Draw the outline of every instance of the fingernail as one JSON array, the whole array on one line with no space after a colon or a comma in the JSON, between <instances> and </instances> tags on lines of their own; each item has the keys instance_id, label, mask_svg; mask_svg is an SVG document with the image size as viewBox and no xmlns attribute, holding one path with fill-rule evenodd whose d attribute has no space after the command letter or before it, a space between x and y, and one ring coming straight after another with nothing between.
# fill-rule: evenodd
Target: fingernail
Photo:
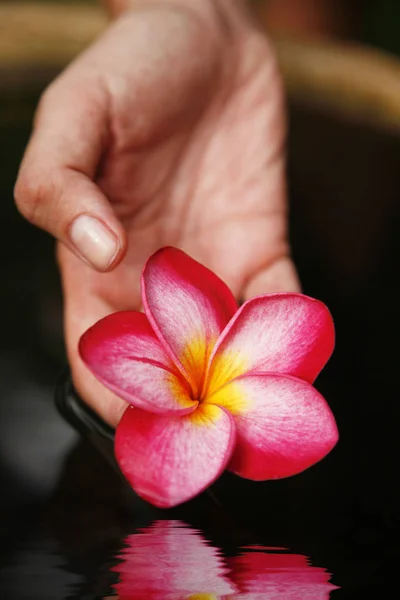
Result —
<instances>
[{"instance_id":1,"label":"fingernail","mask_svg":"<svg viewBox=\"0 0 400 600\"><path fill-rule=\"evenodd\" d=\"M103 271L107 269L114 259L118 251L119 247L118 239L102 222L95 218L87 215L81 215L74 220L70 229L70 238L79 253L93 266L97 269Z\"/></svg>"}]
</instances>

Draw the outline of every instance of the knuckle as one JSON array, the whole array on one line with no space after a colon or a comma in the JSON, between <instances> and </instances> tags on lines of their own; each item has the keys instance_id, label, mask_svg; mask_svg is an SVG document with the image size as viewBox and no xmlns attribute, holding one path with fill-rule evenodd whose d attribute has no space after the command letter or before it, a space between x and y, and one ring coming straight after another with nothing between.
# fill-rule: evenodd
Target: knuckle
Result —
<instances>
[{"instance_id":1,"label":"knuckle","mask_svg":"<svg viewBox=\"0 0 400 600\"><path fill-rule=\"evenodd\" d=\"M14 190L14 196L17 207L19 211L29 222L36 223L36 219L35 216L37 212L37 208L40 201L41 193L37 186L30 177L23 173L18 178Z\"/></svg>"},{"instance_id":2,"label":"knuckle","mask_svg":"<svg viewBox=\"0 0 400 600\"><path fill-rule=\"evenodd\" d=\"M42 227L44 223L44 216L46 212L45 208L50 191L51 185L51 180L45 180L40 176L29 170L22 170L15 185L14 192L14 196L17 208L23 217L31 223Z\"/></svg>"}]
</instances>

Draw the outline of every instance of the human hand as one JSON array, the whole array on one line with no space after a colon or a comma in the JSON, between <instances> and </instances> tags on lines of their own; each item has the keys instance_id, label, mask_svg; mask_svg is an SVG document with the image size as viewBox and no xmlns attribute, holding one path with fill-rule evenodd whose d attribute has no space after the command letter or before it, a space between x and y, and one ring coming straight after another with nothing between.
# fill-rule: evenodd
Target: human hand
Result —
<instances>
[{"instance_id":1,"label":"human hand","mask_svg":"<svg viewBox=\"0 0 400 600\"><path fill-rule=\"evenodd\" d=\"M34 224L49 231L59 240L58 257L64 290L66 343L75 385L84 400L114 427L127 405L96 381L78 357L78 339L97 320L114 311L140 308L140 273L147 258L160 246L175 245L215 271L231 288L239 299L274 291L296 291L300 288L288 248L284 169L285 128L281 85L273 53L262 33L254 25L241 0L149 0L131 7L47 89L38 108L34 131L21 167L15 193L20 212Z\"/></svg>"}]
</instances>

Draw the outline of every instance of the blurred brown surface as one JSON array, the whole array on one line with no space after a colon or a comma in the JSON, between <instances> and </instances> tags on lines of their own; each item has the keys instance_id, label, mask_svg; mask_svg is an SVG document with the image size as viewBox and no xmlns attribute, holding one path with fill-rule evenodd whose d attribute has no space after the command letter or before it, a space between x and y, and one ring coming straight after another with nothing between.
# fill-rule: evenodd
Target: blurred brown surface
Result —
<instances>
[{"instance_id":1,"label":"blurred brown surface","mask_svg":"<svg viewBox=\"0 0 400 600\"><path fill-rule=\"evenodd\" d=\"M308 38L352 38L359 28L360 14L360 0L253 0L254 9L260 19L268 26L269 30L279 34L300 36Z\"/></svg>"},{"instance_id":2,"label":"blurred brown surface","mask_svg":"<svg viewBox=\"0 0 400 600\"><path fill-rule=\"evenodd\" d=\"M386 53L364 46L348 43L326 42L322 43L298 41L289 39L275 39L276 48L290 98L309 106L319 107L335 114L342 115L352 121L362 122L400 132L400 60Z\"/></svg>"},{"instance_id":3,"label":"blurred brown surface","mask_svg":"<svg viewBox=\"0 0 400 600\"><path fill-rule=\"evenodd\" d=\"M103 30L107 22L107 16L100 6L80 4L56 4L24 2L5 2L0 5L0 68L4 69L15 68L36 68L52 66L59 67L64 65L88 45L91 40Z\"/></svg>"}]
</instances>

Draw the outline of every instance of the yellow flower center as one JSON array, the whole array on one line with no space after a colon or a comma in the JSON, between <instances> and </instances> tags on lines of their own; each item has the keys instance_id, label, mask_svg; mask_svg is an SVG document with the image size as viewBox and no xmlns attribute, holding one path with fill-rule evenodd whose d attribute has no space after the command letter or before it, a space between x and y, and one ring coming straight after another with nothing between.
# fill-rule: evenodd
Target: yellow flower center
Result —
<instances>
[{"instance_id":1,"label":"yellow flower center","mask_svg":"<svg viewBox=\"0 0 400 600\"><path fill-rule=\"evenodd\" d=\"M217 353L209 368L208 363L215 345L215 340L210 340L206 343L204 339L196 335L191 342L186 346L180 357L181 362L188 374L191 387L191 399L199 401L199 406L193 415L193 419L200 424L208 413L210 405L218 405L228 409L233 415L240 411L246 406L247 401L239 387L234 383L227 384L247 371L248 362L242 353L234 352ZM208 405L207 410L204 405Z\"/></svg>"}]
</instances>

